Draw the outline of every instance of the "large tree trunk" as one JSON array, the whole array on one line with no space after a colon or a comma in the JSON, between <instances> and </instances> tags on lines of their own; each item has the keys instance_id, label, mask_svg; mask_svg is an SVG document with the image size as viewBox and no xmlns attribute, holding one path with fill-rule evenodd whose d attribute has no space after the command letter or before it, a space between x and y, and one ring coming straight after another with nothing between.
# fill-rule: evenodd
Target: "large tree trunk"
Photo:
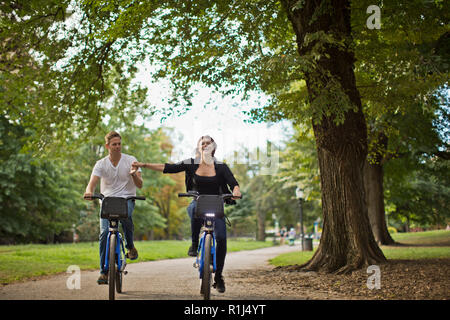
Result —
<instances>
[{"instance_id":1,"label":"large tree trunk","mask_svg":"<svg viewBox=\"0 0 450 320\"><path fill-rule=\"evenodd\" d=\"M170 216L170 207L171 197L170 193L164 194L165 193L160 193L160 200L155 200L154 203L159 209L159 214L166 219L166 226L163 231L164 231L164 236L163 236L165 240L169 240L170 238L170 225L171 221ZM166 196L166 198L165 199L162 197Z\"/></svg>"},{"instance_id":2,"label":"large tree trunk","mask_svg":"<svg viewBox=\"0 0 450 320\"><path fill-rule=\"evenodd\" d=\"M302 266L303 269L339 273L350 272L363 266L385 262L385 257L375 241L370 227L364 193L363 170L367 154L367 136L365 120L362 112L360 96L357 90L353 68L354 57L348 48L351 44L350 13L348 1L328 1L332 4L323 6L320 0L308 0L301 2L300 8L293 9L300 2L285 0L283 4L297 36L298 50L301 56L311 54L316 40L304 45L305 35L322 31L338 40L344 39L346 46L346 51L334 45L326 44L315 70L310 69L305 72L310 104L323 93L323 89L330 85L330 81L337 81L356 109L347 110L343 124L336 124L334 114L322 116L320 123L313 122L321 177L323 221L323 231L320 244L312 259ZM339 110L341 101L333 101L329 99L328 104L339 104L329 109Z\"/></svg>"},{"instance_id":3,"label":"large tree trunk","mask_svg":"<svg viewBox=\"0 0 450 320\"><path fill-rule=\"evenodd\" d=\"M390 235L388 231L385 216L383 181L383 167L381 163L371 163L366 161L364 169L364 180L366 197L366 201L368 208L368 214L371 228L377 243L384 245L390 245L395 244L395 242Z\"/></svg>"},{"instance_id":4,"label":"large tree trunk","mask_svg":"<svg viewBox=\"0 0 450 320\"><path fill-rule=\"evenodd\" d=\"M265 218L266 214L264 211L260 210L258 210L257 217L257 241L265 241Z\"/></svg>"}]
</instances>

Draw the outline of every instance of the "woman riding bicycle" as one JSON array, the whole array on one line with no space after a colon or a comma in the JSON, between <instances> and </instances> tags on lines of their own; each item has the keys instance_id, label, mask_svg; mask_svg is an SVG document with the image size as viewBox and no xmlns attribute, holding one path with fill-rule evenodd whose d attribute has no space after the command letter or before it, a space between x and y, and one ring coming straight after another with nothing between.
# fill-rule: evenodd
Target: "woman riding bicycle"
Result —
<instances>
[{"instance_id":1,"label":"woman riding bicycle","mask_svg":"<svg viewBox=\"0 0 450 320\"><path fill-rule=\"evenodd\" d=\"M197 191L201 194L209 194L216 195L228 193L232 193L235 198L224 201L229 204L235 204L234 199L241 196L239 185L228 166L225 164L217 161L214 157L217 145L210 136L202 136L198 142L196 150L196 157L184 160L175 164L158 164L134 162L133 166L151 169L165 173L176 173L184 171L186 176L185 182L187 191ZM225 218L216 219L215 230L215 235L217 243L216 251L217 255L216 261L217 267L214 279L215 283L213 286L221 293L225 292L225 286L222 274L224 265L227 248ZM196 202L194 199L187 208L187 211L191 220L192 246L189 248L188 255L192 256L196 256L199 239L199 235L202 224L202 219L195 217Z\"/></svg>"}]
</instances>

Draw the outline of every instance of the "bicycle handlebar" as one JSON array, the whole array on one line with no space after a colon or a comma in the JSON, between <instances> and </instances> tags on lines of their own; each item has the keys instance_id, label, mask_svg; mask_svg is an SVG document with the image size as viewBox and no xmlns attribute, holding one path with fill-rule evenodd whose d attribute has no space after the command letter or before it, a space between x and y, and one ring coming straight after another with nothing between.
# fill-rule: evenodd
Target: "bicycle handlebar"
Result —
<instances>
[{"instance_id":1,"label":"bicycle handlebar","mask_svg":"<svg viewBox=\"0 0 450 320\"><path fill-rule=\"evenodd\" d=\"M91 200L98 199L102 200L104 198L103 194L97 194L96 193L92 194L89 198L89 196L84 196L83 199L86 200Z\"/></svg>"},{"instance_id":2,"label":"bicycle handlebar","mask_svg":"<svg viewBox=\"0 0 450 320\"><path fill-rule=\"evenodd\" d=\"M98 199L102 200L106 197L102 194L99 194L95 193L90 197L84 197L85 200L91 200ZM140 196L131 196L123 199L129 200L133 199L134 200L146 200L146 197Z\"/></svg>"},{"instance_id":3,"label":"bicycle handlebar","mask_svg":"<svg viewBox=\"0 0 450 320\"><path fill-rule=\"evenodd\" d=\"M179 192L178 197L192 197L197 198L201 195L198 192L194 191L190 191L186 193L180 193ZM242 199L242 195L238 197L234 196L232 195L234 194L223 194L221 195L223 199L236 198Z\"/></svg>"}]
</instances>

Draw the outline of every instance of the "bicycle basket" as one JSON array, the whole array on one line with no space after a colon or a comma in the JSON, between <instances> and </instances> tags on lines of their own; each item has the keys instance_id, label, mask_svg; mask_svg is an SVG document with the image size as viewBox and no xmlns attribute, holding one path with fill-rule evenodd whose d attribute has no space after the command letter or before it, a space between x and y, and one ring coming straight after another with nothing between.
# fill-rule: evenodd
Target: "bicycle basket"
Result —
<instances>
[{"instance_id":1,"label":"bicycle basket","mask_svg":"<svg viewBox=\"0 0 450 320\"><path fill-rule=\"evenodd\" d=\"M102 200L101 214L101 218L108 219L116 219L120 220L128 218L128 207L126 198L114 197L107 197Z\"/></svg>"},{"instance_id":2,"label":"bicycle basket","mask_svg":"<svg viewBox=\"0 0 450 320\"><path fill-rule=\"evenodd\" d=\"M201 217L207 213L215 213L215 218L222 218L224 215L224 202L222 197L218 195L200 195L197 200L196 210L195 215L197 217Z\"/></svg>"}]
</instances>

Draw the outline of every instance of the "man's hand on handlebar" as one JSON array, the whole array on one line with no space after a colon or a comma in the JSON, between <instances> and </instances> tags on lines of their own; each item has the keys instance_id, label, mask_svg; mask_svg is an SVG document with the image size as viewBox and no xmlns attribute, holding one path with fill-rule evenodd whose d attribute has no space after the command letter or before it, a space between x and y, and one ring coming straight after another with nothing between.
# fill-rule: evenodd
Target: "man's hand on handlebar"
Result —
<instances>
[{"instance_id":1,"label":"man's hand on handlebar","mask_svg":"<svg viewBox=\"0 0 450 320\"><path fill-rule=\"evenodd\" d=\"M85 192L83 198L86 200L93 200L92 196L93 194L89 192Z\"/></svg>"},{"instance_id":2,"label":"man's hand on handlebar","mask_svg":"<svg viewBox=\"0 0 450 320\"><path fill-rule=\"evenodd\" d=\"M105 197L101 194L98 194L90 192L85 192L84 196L82 197L86 200L92 200L99 199L101 200Z\"/></svg>"}]
</instances>

